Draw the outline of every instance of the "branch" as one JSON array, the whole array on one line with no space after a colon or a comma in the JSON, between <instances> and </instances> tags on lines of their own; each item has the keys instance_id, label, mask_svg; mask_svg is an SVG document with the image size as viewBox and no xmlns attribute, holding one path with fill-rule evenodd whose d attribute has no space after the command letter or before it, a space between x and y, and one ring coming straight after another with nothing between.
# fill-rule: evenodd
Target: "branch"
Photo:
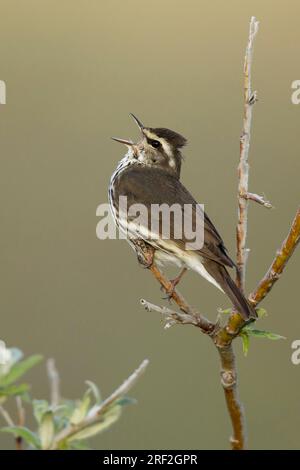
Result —
<instances>
[{"instance_id":1,"label":"branch","mask_svg":"<svg viewBox=\"0 0 300 470\"><path fill-rule=\"evenodd\" d=\"M106 399L99 405L95 405L89 412L87 416L78 424L71 424L69 425L56 435L52 445L51 450L59 449L62 443L75 434L92 425L101 422L104 414L112 403L120 398L129 391L139 378L144 372L149 363L149 362L146 358L135 371Z\"/></svg>"},{"instance_id":2,"label":"branch","mask_svg":"<svg viewBox=\"0 0 300 470\"><path fill-rule=\"evenodd\" d=\"M166 279L160 270L153 264L149 269L164 289L169 296L173 299L181 310L190 317L193 317L195 324L205 333L210 334L215 329L215 325L202 315L196 313L193 308L189 305L180 293L175 289L170 281Z\"/></svg>"},{"instance_id":3,"label":"branch","mask_svg":"<svg viewBox=\"0 0 300 470\"><path fill-rule=\"evenodd\" d=\"M205 333L209 334L215 329L215 325L202 315L196 313L193 308L189 305L181 294L175 289L173 284L167 279L154 263L154 257L155 249L150 245L141 239L138 239L133 242L137 254L138 262L143 266L150 270L153 275L164 289L170 300L174 300L182 312L189 316L191 320L189 323L193 322L197 326Z\"/></svg>"},{"instance_id":4,"label":"branch","mask_svg":"<svg viewBox=\"0 0 300 470\"><path fill-rule=\"evenodd\" d=\"M248 192L249 170L248 158L250 143L250 136L252 116L252 108L257 99L257 94L252 92L251 85L251 72L254 43L254 39L258 31L258 22L255 17L252 17L250 22L249 37L245 55L244 66L244 107L243 128L242 135L240 139L240 160L238 170L239 183L238 186L238 222L236 231L237 245L237 277L236 281L239 288L244 292L245 286L246 263L249 252L246 248L247 227L248 213L248 200L253 199L264 205L269 204L260 197ZM216 333L213 339L219 351L222 366L221 375L221 382L224 390L225 398L233 429L233 436L230 441L233 450L240 449L244 449L246 445L245 415L243 407L239 401L237 385L237 370L235 356L232 344L232 340L239 332L241 328L245 323L241 316L237 313L233 313L230 317L227 326Z\"/></svg>"},{"instance_id":5,"label":"branch","mask_svg":"<svg viewBox=\"0 0 300 470\"><path fill-rule=\"evenodd\" d=\"M218 331L214 337L214 340L219 349L223 370L227 371L226 377L230 377L234 378L232 386L227 389L224 386L224 376L223 371L221 374L224 391L228 409L230 414L234 433L231 441L232 449L240 449L244 448L246 440L245 433L245 418L243 408L239 401L237 387L236 367L233 349L231 344L233 340L239 333L241 329L246 323L238 313L232 313L226 326ZM255 306L264 299L271 289L282 273L299 242L300 238L300 207L298 209L288 234L271 265L269 269L254 291L250 294L249 299Z\"/></svg>"},{"instance_id":6,"label":"branch","mask_svg":"<svg viewBox=\"0 0 300 470\"><path fill-rule=\"evenodd\" d=\"M50 397L51 405L53 408L57 407L60 401L60 392L59 388L60 380L59 374L56 368L54 359L50 357L47 361L47 370L50 386Z\"/></svg>"},{"instance_id":7,"label":"branch","mask_svg":"<svg viewBox=\"0 0 300 470\"><path fill-rule=\"evenodd\" d=\"M286 239L283 242L266 274L259 283L255 290L250 294L248 298L251 303L256 306L263 300L270 291L283 272L288 262L295 250L300 240L300 207L295 216ZM242 317L237 313L231 314L225 327L219 330L215 338L216 345L225 347L231 344L234 338L238 335L240 331L246 323Z\"/></svg>"},{"instance_id":8,"label":"branch","mask_svg":"<svg viewBox=\"0 0 300 470\"><path fill-rule=\"evenodd\" d=\"M245 415L243 407L239 400L237 378L237 372L235 356L232 345L229 345L227 348L219 349L221 364L221 383L223 387L227 408L231 419L233 430L233 435L230 440L232 450L243 450L246 446L246 436Z\"/></svg>"},{"instance_id":9,"label":"branch","mask_svg":"<svg viewBox=\"0 0 300 470\"><path fill-rule=\"evenodd\" d=\"M240 140L240 160L238 168L239 183L238 190L238 222L236 231L237 241L237 283L240 289L244 292L245 282L245 272L247 256L246 247L247 226L248 200L244 195L248 195L248 187L249 171L248 158L250 143L250 135L252 116L252 108L257 99L256 92L253 93L251 87L251 69L254 43L254 39L258 30L258 22L255 17L252 17L250 23L249 37L245 55L244 68L244 107L243 128Z\"/></svg>"},{"instance_id":10,"label":"branch","mask_svg":"<svg viewBox=\"0 0 300 470\"><path fill-rule=\"evenodd\" d=\"M272 204L262 196L260 196L254 193L253 193L248 192L244 194L240 194L240 197L242 197L246 200L251 200L269 209L273 208Z\"/></svg>"},{"instance_id":11,"label":"branch","mask_svg":"<svg viewBox=\"0 0 300 470\"><path fill-rule=\"evenodd\" d=\"M21 397L17 396L16 399L18 418L18 426L24 426L25 420L25 411L22 405ZM9 427L15 427L15 424L10 415L8 411L1 405L0 406L0 413L6 422ZM23 441L21 437L20 436L16 436L15 438L16 450L22 450L22 445Z\"/></svg>"},{"instance_id":12,"label":"branch","mask_svg":"<svg viewBox=\"0 0 300 470\"><path fill-rule=\"evenodd\" d=\"M17 396L16 398L16 402L18 418L18 426L23 427L24 427L25 423L25 410L22 404L22 400L20 396ZM16 449L19 450L23 450L23 440L21 436L17 436L16 439Z\"/></svg>"},{"instance_id":13,"label":"branch","mask_svg":"<svg viewBox=\"0 0 300 470\"><path fill-rule=\"evenodd\" d=\"M155 311L161 314L165 322L164 328L167 329L176 324L191 324L198 327L205 333L212 335L215 330L218 326L218 323L216 323L211 331L204 331L203 328L203 319L200 315L195 313L191 314L184 313L180 312L177 312L166 307L160 307L145 300L141 298L140 303L148 312Z\"/></svg>"},{"instance_id":14,"label":"branch","mask_svg":"<svg viewBox=\"0 0 300 470\"><path fill-rule=\"evenodd\" d=\"M1 404L0 406L0 413L6 422L8 426L12 427L16 426L15 425L12 419L7 411Z\"/></svg>"},{"instance_id":15,"label":"branch","mask_svg":"<svg viewBox=\"0 0 300 470\"><path fill-rule=\"evenodd\" d=\"M286 238L283 242L274 259L270 267L265 275L259 283L255 290L250 294L249 299L254 305L256 305L263 300L270 291L276 282L280 277L294 251L299 243L300 237L300 207L298 209L288 234Z\"/></svg>"}]
</instances>

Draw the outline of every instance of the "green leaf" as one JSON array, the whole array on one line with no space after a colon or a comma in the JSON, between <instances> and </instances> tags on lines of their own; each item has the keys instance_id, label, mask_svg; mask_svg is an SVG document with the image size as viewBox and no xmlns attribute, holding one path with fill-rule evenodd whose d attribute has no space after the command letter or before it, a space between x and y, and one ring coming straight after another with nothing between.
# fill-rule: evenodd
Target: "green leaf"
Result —
<instances>
[{"instance_id":1,"label":"green leaf","mask_svg":"<svg viewBox=\"0 0 300 470\"><path fill-rule=\"evenodd\" d=\"M137 400L133 398L129 397L122 397L115 402L117 405L124 406L134 404L138 403L137 402Z\"/></svg>"},{"instance_id":2,"label":"green leaf","mask_svg":"<svg viewBox=\"0 0 300 470\"><path fill-rule=\"evenodd\" d=\"M43 414L39 428L39 434L42 450L46 450L50 448L53 441L55 430L53 418L53 412L51 411L47 411L47 412Z\"/></svg>"},{"instance_id":3,"label":"green leaf","mask_svg":"<svg viewBox=\"0 0 300 470\"><path fill-rule=\"evenodd\" d=\"M247 326L242 329L242 332L246 332L249 335L256 336L254 337L266 338L272 340L286 339L284 336L274 333L264 330L254 329L250 327Z\"/></svg>"},{"instance_id":4,"label":"green leaf","mask_svg":"<svg viewBox=\"0 0 300 470\"><path fill-rule=\"evenodd\" d=\"M13 383L22 376L29 370L37 364L41 362L43 358L41 355L33 355L22 361L18 362L17 363L13 365L8 374L3 377L1 377L0 382L0 386L5 386L9 385Z\"/></svg>"},{"instance_id":5,"label":"green leaf","mask_svg":"<svg viewBox=\"0 0 300 470\"><path fill-rule=\"evenodd\" d=\"M264 317L267 316L267 310L263 308L256 308L256 312L258 316L259 320L260 319Z\"/></svg>"},{"instance_id":6,"label":"green leaf","mask_svg":"<svg viewBox=\"0 0 300 470\"><path fill-rule=\"evenodd\" d=\"M1 429L1 432L5 432L14 434L14 436L19 437L20 437L25 440L27 444L32 446L37 449L40 449L41 445L40 446L40 441L37 435L28 429L29 428L18 426L12 426L10 427L5 427Z\"/></svg>"},{"instance_id":7,"label":"green leaf","mask_svg":"<svg viewBox=\"0 0 300 470\"><path fill-rule=\"evenodd\" d=\"M41 423L43 415L50 409L48 401L44 400L38 400L34 399L32 402L33 409L33 413L35 418L39 425Z\"/></svg>"},{"instance_id":8,"label":"green leaf","mask_svg":"<svg viewBox=\"0 0 300 470\"><path fill-rule=\"evenodd\" d=\"M22 395L29 390L29 385L27 384L21 384L19 385L9 385L5 387L0 387L0 397L3 396L15 396Z\"/></svg>"},{"instance_id":9,"label":"green leaf","mask_svg":"<svg viewBox=\"0 0 300 470\"><path fill-rule=\"evenodd\" d=\"M72 442L76 440L80 440L89 438L107 429L114 423L118 420L121 414L121 406L117 405L109 410L103 417L102 421L92 425L76 433L68 439L68 442Z\"/></svg>"},{"instance_id":10,"label":"green leaf","mask_svg":"<svg viewBox=\"0 0 300 470\"><path fill-rule=\"evenodd\" d=\"M242 331L240 334L242 340L243 352L246 357L247 355L249 350L250 340L249 335L245 332Z\"/></svg>"},{"instance_id":11,"label":"green leaf","mask_svg":"<svg viewBox=\"0 0 300 470\"><path fill-rule=\"evenodd\" d=\"M69 420L73 413L75 408L76 408L76 402L72 400L64 400L55 411L56 415L58 415L65 418Z\"/></svg>"},{"instance_id":12,"label":"green leaf","mask_svg":"<svg viewBox=\"0 0 300 470\"><path fill-rule=\"evenodd\" d=\"M83 398L79 403L79 404L75 409L70 419L71 424L76 425L78 425L85 417L86 416L90 406L91 402L90 394L90 390L88 390L85 394Z\"/></svg>"},{"instance_id":13,"label":"green leaf","mask_svg":"<svg viewBox=\"0 0 300 470\"><path fill-rule=\"evenodd\" d=\"M72 442L77 440L81 440L89 438L99 433L110 426L113 423L111 423L104 421L90 426L78 432L68 439L68 442Z\"/></svg>"},{"instance_id":14,"label":"green leaf","mask_svg":"<svg viewBox=\"0 0 300 470\"><path fill-rule=\"evenodd\" d=\"M91 381L87 380L86 381L85 383L88 385L90 391L91 391L94 396L96 404L100 404L102 400L101 397L100 391L97 385Z\"/></svg>"}]
</instances>

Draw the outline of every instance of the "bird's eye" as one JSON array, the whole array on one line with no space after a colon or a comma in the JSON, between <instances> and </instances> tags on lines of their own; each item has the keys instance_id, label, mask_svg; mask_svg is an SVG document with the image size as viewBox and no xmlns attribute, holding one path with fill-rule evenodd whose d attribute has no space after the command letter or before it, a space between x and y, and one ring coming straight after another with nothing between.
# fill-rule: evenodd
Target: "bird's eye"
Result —
<instances>
[{"instance_id":1,"label":"bird's eye","mask_svg":"<svg viewBox=\"0 0 300 470\"><path fill-rule=\"evenodd\" d=\"M151 142L151 146L155 148L159 148L160 146L160 142L156 140L152 140Z\"/></svg>"}]
</instances>

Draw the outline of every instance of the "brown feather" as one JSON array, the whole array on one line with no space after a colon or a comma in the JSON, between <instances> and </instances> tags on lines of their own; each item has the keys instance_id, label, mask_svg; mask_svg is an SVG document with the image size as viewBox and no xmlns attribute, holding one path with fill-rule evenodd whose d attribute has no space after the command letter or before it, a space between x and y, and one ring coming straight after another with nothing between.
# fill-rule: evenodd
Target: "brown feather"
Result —
<instances>
[{"instance_id":1,"label":"brown feather","mask_svg":"<svg viewBox=\"0 0 300 470\"><path fill-rule=\"evenodd\" d=\"M143 165L131 165L117 176L114 183L115 187L115 194L127 196L128 207L135 203L144 204L150 212L151 204L166 204L170 206L174 204L179 204L183 207L186 204L191 204L193 208L193 214L196 210L197 204L195 200L181 182L170 174L158 168L142 166ZM221 237L211 221L205 213L204 218L204 246L197 253L202 257L210 259L229 267L233 267L234 263L230 258ZM183 234L182 239L172 239L180 249L185 249L185 245L192 241L186 239ZM194 216L191 222L194 231L196 229ZM150 229L150 219L148 228Z\"/></svg>"}]
</instances>

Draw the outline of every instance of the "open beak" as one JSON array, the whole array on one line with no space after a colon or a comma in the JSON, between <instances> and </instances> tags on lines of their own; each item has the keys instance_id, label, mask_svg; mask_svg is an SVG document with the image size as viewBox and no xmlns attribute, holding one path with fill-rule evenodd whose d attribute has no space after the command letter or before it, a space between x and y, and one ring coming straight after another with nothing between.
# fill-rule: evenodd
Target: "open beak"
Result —
<instances>
[{"instance_id":1,"label":"open beak","mask_svg":"<svg viewBox=\"0 0 300 470\"><path fill-rule=\"evenodd\" d=\"M130 148L135 144L130 140L123 139L114 137L112 137L113 140L123 144Z\"/></svg>"},{"instance_id":2,"label":"open beak","mask_svg":"<svg viewBox=\"0 0 300 470\"><path fill-rule=\"evenodd\" d=\"M141 132L143 133L143 130L145 126L142 123L133 113L130 113L130 115L131 115L138 126Z\"/></svg>"},{"instance_id":3,"label":"open beak","mask_svg":"<svg viewBox=\"0 0 300 470\"><path fill-rule=\"evenodd\" d=\"M129 148L133 148L134 152L136 148L136 145L133 141L125 139L114 137L112 137L113 140L123 144L127 146ZM131 115L138 126L142 134L145 127L142 123L134 114L130 113L130 115Z\"/></svg>"}]
</instances>

